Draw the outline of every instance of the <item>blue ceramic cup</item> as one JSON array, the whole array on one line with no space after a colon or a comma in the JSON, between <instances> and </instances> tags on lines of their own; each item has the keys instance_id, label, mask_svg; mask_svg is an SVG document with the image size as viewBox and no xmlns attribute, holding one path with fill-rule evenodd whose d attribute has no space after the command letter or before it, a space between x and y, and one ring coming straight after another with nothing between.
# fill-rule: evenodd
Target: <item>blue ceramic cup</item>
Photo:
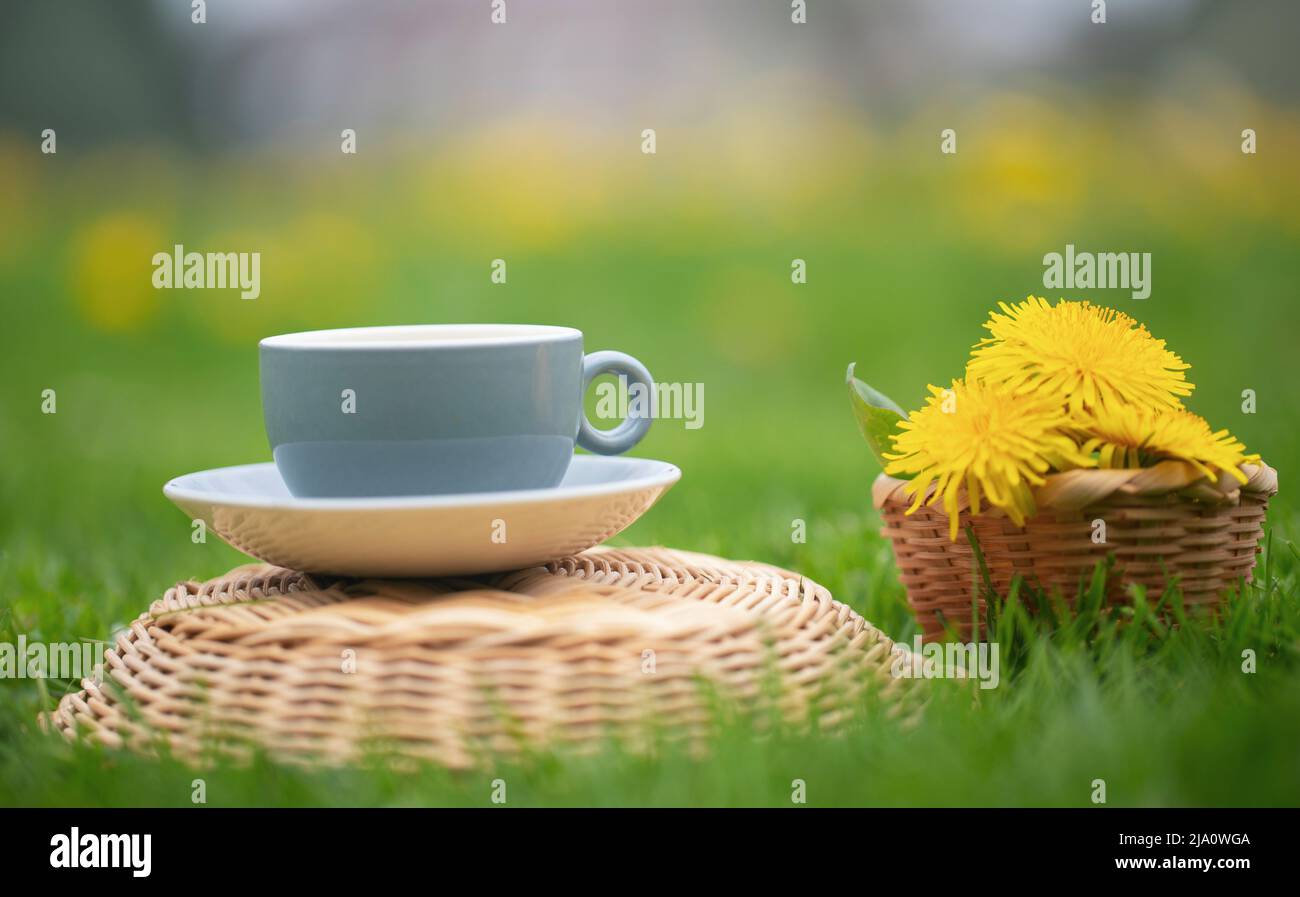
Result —
<instances>
[{"instance_id":1,"label":"blue ceramic cup","mask_svg":"<svg viewBox=\"0 0 1300 897\"><path fill-rule=\"evenodd\" d=\"M605 351L584 355L581 331L551 325L430 325L342 329L271 336L260 343L260 377L265 425L276 465L291 494L301 497L424 495L555 487L566 473L576 445L601 454L619 454L635 445L650 427L650 416L631 416L607 432L594 428L583 412L583 395L594 377L608 373L623 376L653 393L652 377L639 361L622 353Z\"/></svg>"}]
</instances>

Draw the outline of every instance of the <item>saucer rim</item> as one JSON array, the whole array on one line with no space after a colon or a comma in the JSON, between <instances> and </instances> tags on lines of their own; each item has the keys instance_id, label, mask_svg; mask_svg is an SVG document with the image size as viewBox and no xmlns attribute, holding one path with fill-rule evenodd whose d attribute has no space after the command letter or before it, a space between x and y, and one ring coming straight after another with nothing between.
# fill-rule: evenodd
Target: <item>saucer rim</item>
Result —
<instances>
[{"instance_id":1,"label":"saucer rim","mask_svg":"<svg viewBox=\"0 0 1300 897\"><path fill-rule=\"evenodd\" d=\"M495 504L541 504L561 500L581 499L655 488L667 488L681 479L681 470L676 465L656 459L624 456L585 455L575 455L574 462L597 466L629 460L651 464L654 468L642 474L604 483L520 490L401 496L313 497L241 495L186 486L181 482L201 475L270 468L275 471L275 462L260 462L195 471L172 478L162 488L163 495L173 502L191 502L224 507L296 509L323 511L338 511L458 508L489 506Z\"/></svg>"}]
</instances>

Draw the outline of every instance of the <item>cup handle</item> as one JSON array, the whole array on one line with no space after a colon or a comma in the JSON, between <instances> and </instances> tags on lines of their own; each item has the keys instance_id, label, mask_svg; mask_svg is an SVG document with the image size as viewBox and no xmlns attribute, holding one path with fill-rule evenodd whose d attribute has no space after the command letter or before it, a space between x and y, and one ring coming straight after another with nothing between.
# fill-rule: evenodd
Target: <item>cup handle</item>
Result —
<instances>
[{"instance_id":1,"label":"cup handle","mask_svg":"<svg viewBox=\"0 0 1300 897\"><path fill-rule=\"evenodd\" d=\"M598 430L587 418L585 412L581 415L577 441L578 445L592 452L608 455L619 454L630 449L644 437L652 422L654 383L646 367L633 357L617 351L600 351L585 355L583 363L583 397L594 379L602 374L611 373L627 378L629 396L634 384L642 384L646 392L648 406L644 415L630 415L611 430Z\"/></svg>"}]
</instances>

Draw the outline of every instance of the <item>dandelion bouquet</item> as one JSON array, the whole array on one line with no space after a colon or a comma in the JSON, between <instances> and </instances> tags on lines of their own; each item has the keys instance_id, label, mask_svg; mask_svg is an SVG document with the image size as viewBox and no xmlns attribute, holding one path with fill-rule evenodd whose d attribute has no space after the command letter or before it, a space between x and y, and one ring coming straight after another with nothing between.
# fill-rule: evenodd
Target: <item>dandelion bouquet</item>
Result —
<instances>
[{"instance_id":1,"label":"dandelion bouquet","mask_svg":"<svg viewBox=\"0 0 1300 897\"><path fill-rule=\"evenodd\" d=\"M1259 459L1225 430L1212 431L1207 422L1181 405L1194 388L1184 375L1189 366L1131 317L1113 309L1072 301L1049 302L1033 296L1018 304L1001 303L983 327L990 333L973 347L964 376L946 387L930 386L926 404L909 417L849 373L850 392L864 434L889 474L910 479L905 491L914 498L909 514L924 504L941 503L950 519L950 538L957 539L959 501L963 498L975 514L986 501L1019 525L1036 513L1034 489L1044 485L1046 474L1081 468L1143 468L1165 459L1182 460L1213 481L1224 475L1246 483L1242 465Z\"/></svg>"},{"instance_id":2,"label":"dandelion bouquet","mask_svg":"<svg viewBox=\"0 0 1300 897\"><path fill-rule=\"evenodd\" d=\"M970 607L970 568L970 547L957 542L963 526L970 526L995 579L1005 586L1014 574L1065 588L1107 553L1120 557L1118 589L1135 582L1158 588L1181 576L1183 591L1207 600L1252 570L1268 497L1276 491L1276 474L1226 430L1216 430L1182 404L1195 388L1185 375L1190 366L1128 314L1084 302L1031 298L993 311L984 326L988 333L973 346L963 376L946 386L931 385L923 407L909 414L848 371L849 393L864 436L884 468L874 493L915 608Z\"/></svg>"}]
</instances>

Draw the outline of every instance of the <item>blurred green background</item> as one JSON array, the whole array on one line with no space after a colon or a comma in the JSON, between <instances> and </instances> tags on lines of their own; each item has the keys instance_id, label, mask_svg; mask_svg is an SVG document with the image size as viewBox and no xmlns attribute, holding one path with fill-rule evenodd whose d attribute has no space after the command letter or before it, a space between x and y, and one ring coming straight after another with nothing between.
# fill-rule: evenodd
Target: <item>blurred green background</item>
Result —
<instances>
[{"instance_id":1,"label":"blurred green background","mask_svg":"<svg viewBox=\"0 0 1300 897\"><path fill-rule=\"evenodd\" d=\"M270 459L259 412L256 341L276 332L343 326L474 321L558 323L583 329L588 349L616 348L640 357L660 380L704 383L704 427L660 420L635 453L679 464L684 478L619 544L662 544L797 567L900 639L915 632L868 499L875 467L855 428L842 381L847 364L907 408L918 406L926 384L956 377L990 307L1043 291L1043 254L1064 249L1151 252L1154 288L1145 302L1116 289L1071 292L1136 316L1192 365L1192 407L1281 470L1282 490L1271 516L1279 540L1292 532L1291 474L1298 459L1296 368L1300 127L1293 56L1281 36L1298 21L1292 5L1174 2L1111 10L1106 25L1091 24L1087 4L811 4L807 25L791 25L789 3L511 3L508 24L492 26L488 4L209 3L207 24L191 24L189 3L5 4L0 22L0 442L0 591L8 628L53 640L102 636L181 578L215 576L243 558L216 540L192 545L188 520L161 496L164 481L191 470ZM260 251L261 297L246 302L233 290L153 290L151 257L179 242L192 251ZM3 683L24 721L35 696ZM340 153L341 129L357 129L358 153ZM58 414L41 414L41 390L56 389ZM641 153L641 129L657 129L657 154ZM958 153L940 153L942 129L956 130ZM1242 154L1242 129L1258 132L1258 154ZM489 265L505 258L509 282L492 284ZM791 260L807 260L807 283L791 283ZM57 154L41 153L42 129L57 131ZM790 541L794 518L808 521L807 544ZM1258 413L1242 414L1242 390L1257 391Z\"/></svg>"}]
</instances>

